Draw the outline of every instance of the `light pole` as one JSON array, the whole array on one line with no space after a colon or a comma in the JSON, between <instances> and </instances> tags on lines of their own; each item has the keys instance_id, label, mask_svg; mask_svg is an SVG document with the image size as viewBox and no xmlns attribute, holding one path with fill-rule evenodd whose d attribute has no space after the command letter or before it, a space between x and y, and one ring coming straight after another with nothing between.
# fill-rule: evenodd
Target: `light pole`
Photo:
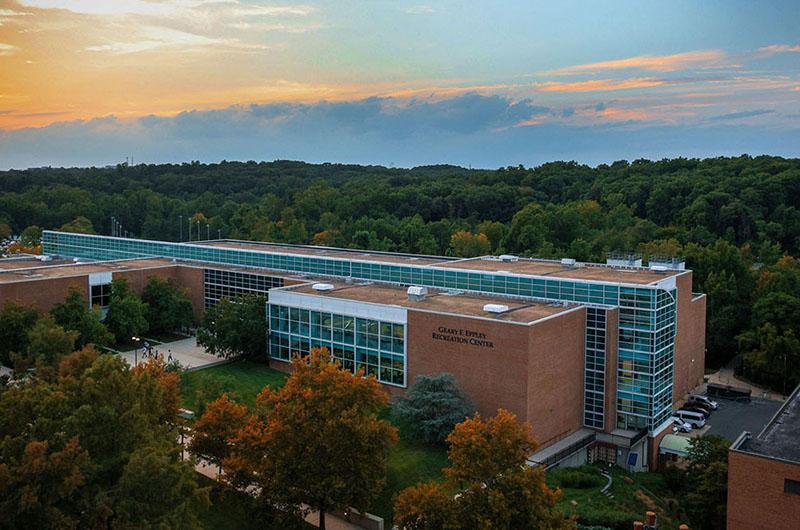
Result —
<instances>
[{"instance_id":1,"label":"light pole","mask_svg":"<svg viewBox=\"0 0 800 530\"><path fill-rule=\"evenodd\" d=\"M134 349L134 366L138 366L138 351L139 343L141 339L139 337L133 336L130 339L134 341L136 345Z\"/></svg>"},{"instance_id":2,"label":"light pole","mask_svg":"<svg viewBox=\"0 0 800 530\"><path fill-rule=\"evenodd\" d=\"M201 237L200 228L200 220L198 219L196 223L197 225L197 241L200 241Z\"/></svg>"},{"instance_id":3,"label":"light pole","mask_svg":"<svg viewBox=\"0 0 800 530\"><path fill-rule=\"evenodd\" d=\"M187 217L188 225L188 241L191 242L191 217Z\"/></svg>"},{"instance_id":4,"label":"light pole","mask_svg":"<svg viewBox=\"0 0 800 530\"><path fill-rule=\"evenodd\" d=\"M210 240L210 226L207 222L207 240Z\"/></svg>"},{"instance_id":5,"label":"light pole","mask_svg":"<svg viewBox=\"0 0 800 530\"><path fill-rule=\"evenodd\" d=\"M182 218L179 216L180 238L179 239L180 242L182 242Z\"/></svg>"}]
</instances>

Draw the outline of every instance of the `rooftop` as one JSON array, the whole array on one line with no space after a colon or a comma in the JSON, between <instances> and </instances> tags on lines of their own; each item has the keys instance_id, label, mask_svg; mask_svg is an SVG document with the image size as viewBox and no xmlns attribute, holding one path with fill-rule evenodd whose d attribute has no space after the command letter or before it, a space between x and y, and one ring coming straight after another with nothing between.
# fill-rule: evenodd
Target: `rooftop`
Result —
<instances>
[{"instance_id":1,"label":"rooftop","mask_svg":"<svg viewBox=\"0 0 800 530\"><path fill-rule=\"evenodd\" d=\"M428 265L445 263L453 258L362 250L354 249L346 249L300 245L294 245L264 242L257 242L225 240L217 241L201 241L196 243L201 245L268 252L279 252L289 254L295 254L319 257L337 258L353 260L358 259L401 264Z\"/></svg>"},{"instance_id":2,"label":"rooftop","mask_svg":"<svg viewBox=\"0 0 800 530\"><path fill-rule=\"evenodd\" d=\"M74 262L70 259L50 259L46 261L41 261L40 257L29 255L4 258L0 258L0 272L7 270L36 267L72 264Z\"/></svg>"},{"instance_id":3,"label":"rooftop","mask_svg":"<svg viewBox=\"0 0 800 530\"><path fill-rule=\"evenodd\" d=\"M35 259L25 261L21 260L12 265L10 260L0 259L0 284L18 282L82 276L94 273L107 272L118 272L134 270L140 270L178 265L185 267L197 267L238 272L243 272L251 274L298 278L299 276L282 273L274 273L268 270L221 264L212 264L181 260L174 260L166 258L145 258L141 259L132 259L76 263L71 260L56 260L41 262Z\"/></svg>"},{"instance_id":4,"label":"rooftop","mask_svg":"<svg viewBox=\"0 0 800 530\"><path fill-rule=\"evenodd\" d=\"M598 281L643 284L650 284L678 274L684 271L670 270L659 272L644 268L626 268L595 264L577 263L573 266L564 266L560 261L539 259L519 258L515 261L503 261L495 257L482 257L443 263L441 267L502 272L540 276L549 276L562 279L566 278Z\"/></svg>"},{"instance_id":5,"label":"rooftop","mask_svg":"<svg viewBox=\"0 0 800 530\"><path fill-rule=\"evenodd\" d=\"M331 290L325 291L314 290L312 283L282 288L286 291L324 297L342 299L375 304L399 306L414 310L453 314L511 322L528 324L578 307L578 304L556 304L541 302L522 301L503 298L472 295L461 292L454 294L442 290L430 289L424 299L417 301L409 299L406 289L382 284L348 284L341 282L328 282L335 287ZM501 313L490 313L483 309L486 304L496 304L508 306L508 310Z\"/></svg>"},{"instance_id":6,"label":"rooftop","mask_svg":"<svg viewBox=\"0 0 800 530\"><path fill-rule=\"evenodd\" d=\"M159 258L142 259L96 262L82 262L76 263L69 260L57 260L31 263L26 267L8 268L0 267L0 283L9 283L43 279L49 279L88 275L93 273L143 269L168 266L171 264L171 260Z\"/></svg>"},{"instance_id":7,"label":"rooftop","mask_svg":"<svg viewBox=\"0 0 800 530\"><path fill-rule=\"evenodd\" d=\"M524 275L547 276L595 281L635 284L651 284L683 272L679 270L654 271L644 267L616 267L603 264L577 263L573 266L565 266L558 260L516 258L512 261L504 261L494 256L460 259L450 257L430 256L311 246L227 240L221 240L197 243L210 246L310 256L381 262L408 265L430 266L468 270L511 273Z\"/></svg>"},{"instance_id":8,"label":"rooftop","mask_svg":"<svg viewBox=\"0 0 800 530\"><path fill-rule=\"evenodd\" d=\"M764 456L800 463L800 416L800 386L798 386L758 436L745 436L732 448Z\"/></svg>"}]
</instances>

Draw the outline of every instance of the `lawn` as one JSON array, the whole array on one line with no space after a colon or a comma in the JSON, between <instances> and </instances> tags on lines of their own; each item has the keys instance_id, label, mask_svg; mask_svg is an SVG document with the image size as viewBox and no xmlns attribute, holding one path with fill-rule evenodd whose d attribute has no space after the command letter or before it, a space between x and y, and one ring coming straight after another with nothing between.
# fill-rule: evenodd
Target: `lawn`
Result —
<instances>
[{"instance_id":1,"label":"lawn","mask_svg":"<svg viewBox=\"0 0 800 530\"><path fill-rule=\"evenodd\" d=\"M195 371L184 373L182 377L181 386L184 407L193 410L198 410L198 399L212 400L220 394L226 392L248 406L253 406L256 397L264 387L279 388L285 383L287 375L271 368L264 364L246 361L233 362Z\"/></svg>"},{"instance_id":2,"label":"lawn","mask_svg":"<svg viewBox=\"0 0 800 530\"><path fill-rule=\"evenodd\" d=\"M600 475L600 465L592 465L574 469L556 469L547 473L547 482L550 487L560 487L562 492L558 505L563 512L578 517L578 522L587 525L601 525L613 528L629 529L632 520L643 520L646 511L653 510L658 514L659 528L667 530L677 529L681 522L675 514L675 502L670 499L670 494L662 475L658 472L644 473L631 473L614 466L610 471L613 481L610 491L612 498L603 495L600 490L606 483L606 479Z\"/></svg>"},{"instance_id":3,"label":"lawn","mask_svg":"<svg viewBox=\"0 0 800 530\"><path fill-rule=\"evenodd\" d=\"M278 388L285 383L287 375L272 369L263 364L243 361L215 366L183 374L181 385L184 407L193 410L198 410L198 400L210 401L220 393L227 392L241 402L249 406L254 404L255 398L264 387ZM391 520L391 509L393 496L401 490L418 482L441 478L441 469L448 464L444 447L433 447L413 442L407 436L402 424L393 417L388 408L381 416L400 428L400 441L390 451L387 464L387 483L377 500L368 511L385 519L388 527Z\"/></svg>"}]
</instances>

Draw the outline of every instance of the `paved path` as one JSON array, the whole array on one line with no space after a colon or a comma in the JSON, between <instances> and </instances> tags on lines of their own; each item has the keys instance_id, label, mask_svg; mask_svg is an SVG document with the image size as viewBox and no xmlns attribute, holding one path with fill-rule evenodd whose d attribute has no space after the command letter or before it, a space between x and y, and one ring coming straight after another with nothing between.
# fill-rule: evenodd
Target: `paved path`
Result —
<instances>
[{"instance_id":1,"label":"paved path","mask_svg":"<svg viewBox=\"0 0 800 530\"><path fill-rule=\"evenodd\" d=\"M163 356L166 361L171 352L173 359L177 359L184 368L197 368L218 363L223 361L223 359L207 353L204 348L197 346L195 337L187 337L189 338L153 346L153 351ZM141 362L143 358L142 352L142 348L139 348L135 355L133 350L119 354L131 365L136 361Z\"/></svg>"},{"instance_id":2,"label":"paved path","mask_svg":"<svg viewBox=\"0 0 800 530\"><path fill-rule=\"evenodd\" d=\"M782 394L768 390L750 383L740 380L736 378L732 367L723 367L718 371L707 376L708 382L713 383L733 386L751 389L753 398L759 398L771 400L782 401L786 399Z\"/></svg>"}]
</instances>

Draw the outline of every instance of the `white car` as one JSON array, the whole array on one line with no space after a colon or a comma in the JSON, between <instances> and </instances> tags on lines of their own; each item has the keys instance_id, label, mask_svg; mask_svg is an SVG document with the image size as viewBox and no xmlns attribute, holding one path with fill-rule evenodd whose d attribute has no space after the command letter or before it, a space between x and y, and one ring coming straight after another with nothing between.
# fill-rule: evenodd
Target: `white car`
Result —
<instances>
[{"instance_id":1,"label":"white car","mask_svg":"<svg viewBox=\"0 0 800 530\"><path fill-rule=\"evenodd\" d=\"M717 410L719 406L718 403L705 396L701 395L690 395L688 399L689 404L693 403L697 403L708 406L712 410Z\"/></svg>"},{"instance_id":2,"label":"white car","mask_svg":"<svg viewBox=\"0 0 800 530\"><path fill-rule=\"evenodd\" d=\"M691 433L693 429L692 428L691 424L677 417L673 417L673 432Z\"/></svg>"}]
</instances>

